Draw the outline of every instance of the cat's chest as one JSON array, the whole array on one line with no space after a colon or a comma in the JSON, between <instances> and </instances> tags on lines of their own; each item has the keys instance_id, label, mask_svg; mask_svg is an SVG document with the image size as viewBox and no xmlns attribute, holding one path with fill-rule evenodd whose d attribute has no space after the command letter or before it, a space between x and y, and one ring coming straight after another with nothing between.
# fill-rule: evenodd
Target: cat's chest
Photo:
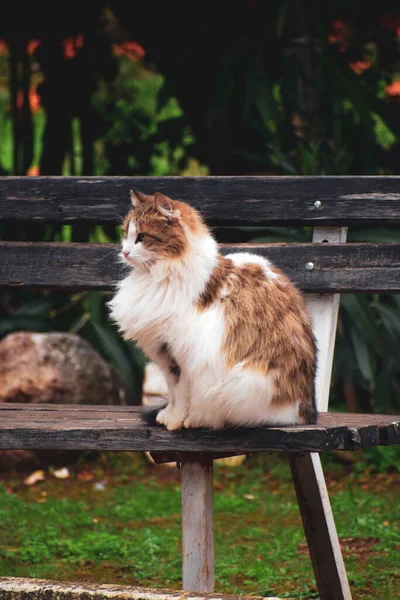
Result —
<instances>
[{"instance_id":1,"label":"cat's chest","mask_svg":"<svg viewBox=\"0 0 400 600\"><path fill-rule=\"evenodd\" d=\"M224 333L224 319L220 307L214 305L207 310L199 311L195 302L188 297L182 290L164 287L147 285L128 280L123 282L119 290L110 303L112 317L118 324L126 338L138 341L143 350L149 354L153 354L160 345L165 342L173 349L176 357L182 360L189 356L203 354L205 358L214 354L220 347Z\"/></svg>"},{"instance_id":2,"label":"cat's chest","mask_svg":"<svg viewBox=\"0 0 400 600\"><path fill-rule=\"evenodd\" d=\"M138 340L143 331L149 333L171 328L171 324L179 322L182 318L182 314L186 314L193 309L190 302L177 290L167 286L155 285L145 280L137 281L131 277L122 282L118 291L110 303L111 315L127 337Z\"/></svg>"}]
</instances>

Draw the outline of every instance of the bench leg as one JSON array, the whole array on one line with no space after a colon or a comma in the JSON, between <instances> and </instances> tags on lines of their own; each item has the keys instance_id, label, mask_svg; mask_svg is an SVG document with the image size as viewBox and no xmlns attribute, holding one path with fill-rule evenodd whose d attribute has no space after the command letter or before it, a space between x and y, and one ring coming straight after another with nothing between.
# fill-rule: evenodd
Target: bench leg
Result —
<instances>
[{"instance_id":1,"label":"bench leg","mask_svg":"<svg viewBox=\"0 0 400 600\"><path fill-rule=\"evenodd\" d=\"M214 592L214 548L213 525L213 460L208 460L204 462L187 462L181 464L182 508L182 543L183 565L183 591Z\"/></svg>"},{"instance_id":2,"label":"bench leg","mask_svg":"<svg viewBox=\"0 0 400 600\"><path fill-rule=\"evenodd\" d=\"M334 521L319 455L315 453L289 453L289 460L298 502L317 584L321 600L351 600L351 594Z\"/></svg>"}]
</instances>

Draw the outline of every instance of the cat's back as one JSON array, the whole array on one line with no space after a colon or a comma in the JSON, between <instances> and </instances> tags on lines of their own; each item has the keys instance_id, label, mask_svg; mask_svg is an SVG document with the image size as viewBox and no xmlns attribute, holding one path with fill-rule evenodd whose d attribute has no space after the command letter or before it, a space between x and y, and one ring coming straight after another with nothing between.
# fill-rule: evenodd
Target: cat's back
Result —
<instances>
[{"instance_id":1,"label":"cat's back","mask_svg":"<svg viewBox=\"0 0 400 600\"><path fill-rule=\"evenodd\" d=\"M303 295L283 272L273 265L264 257L247 253L238 253L221 257L220 270L222 274L218 290L219 302L223 309L226 327L225 347L229 364L233 365L245 359L258 365L263 364L263 371L269 363L292 355L298 364L306 357L308 361L315 358L315 344L310 317L306 309Z\"/></svg>"},{"instance_id":2,"label":"cat's back","mask_svg":"<svg viewBox=\"0 0 400 600\"><path fill-rule=\"evenodd\" d=\"M294 313L301 315L306 321L310 322L309 316L306 310L303 296L289 278L266 258L258 255L242 252L220 257L219 272L220 282L218 292L219 299L225 305L225 309L231 312L244 313L250 320L260 318L264 321L275 318L279 315Z\"/></svg>"}]
</instances>

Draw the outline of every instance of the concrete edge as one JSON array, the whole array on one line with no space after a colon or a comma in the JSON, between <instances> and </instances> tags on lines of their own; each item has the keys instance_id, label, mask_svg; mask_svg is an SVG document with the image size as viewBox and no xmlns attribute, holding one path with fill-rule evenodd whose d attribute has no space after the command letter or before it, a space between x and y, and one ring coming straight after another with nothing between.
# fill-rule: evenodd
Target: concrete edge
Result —
<instances>
[{"instance_id":1,"label":"concrete edge","mask_svg":"<svg viewBox=\"0 0 400 600\"><path fill-rule=\"evenodd\" d=\"M157 589L134 587L118 585L61 582L37 579L0 577L0 600L7 600L206 600L236 600L240 599L251 600L282 600L275 597L243 596L224 594L188 592L164 589Z\"/></svg>"}]
</instances>

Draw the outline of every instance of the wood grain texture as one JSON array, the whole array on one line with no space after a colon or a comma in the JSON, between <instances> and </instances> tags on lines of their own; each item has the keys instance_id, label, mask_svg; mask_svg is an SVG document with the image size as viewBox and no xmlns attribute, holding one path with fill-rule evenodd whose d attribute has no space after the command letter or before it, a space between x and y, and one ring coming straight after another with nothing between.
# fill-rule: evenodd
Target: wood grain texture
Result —
<instances>
[{"instance_id":1,"label":"wood grain texture","mask_svg":"<svg viewBox=\"0 0 400 600\"><path fill-rule=\"evenodd\" d=\"M241 251L251 252L265 256L282 269L303 292L316 293L355 292L400 292L400 243L372 244L334 244L313 244L249 244L221 245L221 252L225 254ZM115 283L127 273L126 268L118 262L119 244L15 242L0 242L0 287L25 287L59 289L112 289ZM306 266L311 261L315 267L310 272Z\"/></svg>"},{"instance_id":2,"label":"wood grain texture","mask_svg":"<svg viewBox=\"0 0 400 600\"><path fill-rule=\"evenodd\" d=\"M209 223L216 224L246 225L311 224L317 225L390 224L400 223L400 176L331 176L303 177L267 176L217 177L0 177L0 219L7 221L24 221L68 223L80 222L95 223L118 223L129 209L129 188L135 188L146 193L163 192L175 199L187 201L200 210ZM315 208L314 201L321 202L320 208Z\"/></svg>"},{"instance_id":3,"label":"wood grain texture","mask_svg":"<svg viewBox=\"0 0 400 600\"><path fill-rule=\"evenodd\" d=\"M244 454L260 451L298 451L321 452L336 450L353 450L385 444L400 444L400 416L370 415L350 415L338 413L322 413L317 425L244 429L228 429L218 432L203 429L169 432L159 426L149 427L142 421L139 407L107 407L55 405L3 404L0 408L0 449L34 449L113 450L179 453L195 452Z\"/></svg>"},{"instance_id":4,"label":"wood grain texture","mask_svg":"<svg viewBox=\"0 0 400 600\"><path fill-rule=\"evenodd\" d=\"M209 459L204 461L182 463L181 470L182 516L182 586L184 591L209 592L214 592L214 543L213 520L213 461Z\"/></svg>"},{"instance_id":5,"label":"wood grain texture","mask_svg":"<svg viewBox=\"0 0 400 600\"><path fill-rule=\"evenodd\" d=\"M351 594L338 538L319 456L314 454L295 453L288 455L294 484L305 533L321 600L351 600Z\"/></svg>"}]
</instances>

